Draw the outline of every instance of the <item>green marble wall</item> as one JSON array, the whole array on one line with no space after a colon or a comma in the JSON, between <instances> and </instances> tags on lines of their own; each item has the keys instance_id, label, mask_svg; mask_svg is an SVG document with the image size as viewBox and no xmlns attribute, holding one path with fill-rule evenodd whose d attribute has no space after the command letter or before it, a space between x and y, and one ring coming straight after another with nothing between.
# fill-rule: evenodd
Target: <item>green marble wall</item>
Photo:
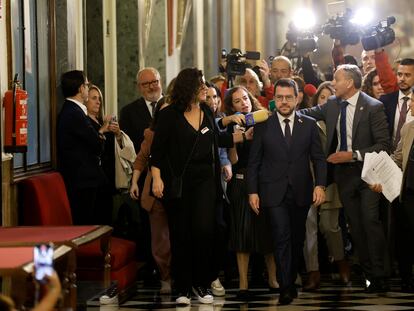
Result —
<instances>
[{"instance_id":1,"label":"green marble wall","mask_svg":"<svg viewBox=\"0 0 414 311\"><path fill-rule=\"evenodd\" d=\"M139 68L138 37L138 7L137 0L125 0L116 2L117 17L117 57L118 67L117 71L118 79L118 112L123 107L133 101L138 97L135 80L136 74Z\"/></svg>"},{"instance_id":2,"label":"green marble wall","mask_svg":"<svg viewBox=\"0 0 414 311\"><path fill-rule=\"evenodd\" d=\"M150 67L154 67L159 71L162 78L163 85L163 89L165 89L166 64L166 53L167 55L166 38L167 35L166 30L166 0L154 0L154 6L153 17L149 36L149 40L147 48L144 52L145 62L145 66Z\"/></svg>"},{"instance_id":3,"label":"green marble wall","mask_svg":"<svg viewBox=\"0 0 414 311\"><path fill-rule=\"evenodd\" d=\"M103 43L103 30L104 32L102 14L103 13L102 0L87 0L85 3L86 12L85 13L86 18L84 26L86 27L85 56L85 69L89 80L100 88L104 97L105 91L104 68Z\"/></svg>"}]
</instances>

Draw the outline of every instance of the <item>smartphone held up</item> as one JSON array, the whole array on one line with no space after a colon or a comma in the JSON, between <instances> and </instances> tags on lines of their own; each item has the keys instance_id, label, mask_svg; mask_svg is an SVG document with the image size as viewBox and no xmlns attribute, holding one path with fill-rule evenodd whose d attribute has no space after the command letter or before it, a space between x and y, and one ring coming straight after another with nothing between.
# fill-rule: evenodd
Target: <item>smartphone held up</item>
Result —
<instances>
[{"instance_id":1,"label":"smartphone held up","mask_svg":"<svg viewBox=\"0 0 414 311\"><path fill-rule=\"evenodd\" d=\"M46 284L48 281L48 277L52 276L54 270L53 267L53 262L54 248L52 243L47 244L39 244L34 247L34 259L33 257L34 265L34 276L36 281L42 284Z\"/></svg>"}]
</instances>

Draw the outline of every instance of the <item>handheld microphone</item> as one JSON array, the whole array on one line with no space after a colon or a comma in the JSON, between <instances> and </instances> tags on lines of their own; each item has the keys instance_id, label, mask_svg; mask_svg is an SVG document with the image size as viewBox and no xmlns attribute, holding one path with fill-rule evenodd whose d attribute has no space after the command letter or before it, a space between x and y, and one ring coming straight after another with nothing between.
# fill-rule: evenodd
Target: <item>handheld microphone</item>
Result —
<instances>
[{"instance_id":1,"label":"handheld microphone","mask_svg":"<svg viewBox=\"0 0 414 311\"><path fill-rule=\"evenodd\" d=\"M258 123L260 123L265 121L268 119L269 115L268 111L264 110L259 110L254 112L246 114L245 117L245 122L246 126L252 126Z\"/></svg>"},{"instance_id":2,"label":"handheld microphone","mask_svg":"<svg viewBox=\"0 0 414 311\"><path fill-rule=\"evenodd\" d=\"M317 90L315 86L311 84L306 84L304 87L304 93L310 97L314 96L317 92Z\"/></svg>"}]
</instances>

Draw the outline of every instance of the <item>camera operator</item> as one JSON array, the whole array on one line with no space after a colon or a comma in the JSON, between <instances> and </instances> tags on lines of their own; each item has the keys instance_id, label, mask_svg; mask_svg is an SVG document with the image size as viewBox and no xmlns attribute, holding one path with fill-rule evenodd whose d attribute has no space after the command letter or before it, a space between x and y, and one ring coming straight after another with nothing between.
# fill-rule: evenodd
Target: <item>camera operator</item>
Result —
<instances>
[{"instance_id":1,"label":"camera operator","mask_svg":"<svg viewBox=\"0 0 414 311\"><path fill-rule=\"evenodd\" d=\"M303 56L302 60L301 73L306 84L312 84L316 88L324 81L320 78L319 78L317 73L315 70L311 60L310 57L311 52L306 52Z\"/></svg>"}]
</instances>

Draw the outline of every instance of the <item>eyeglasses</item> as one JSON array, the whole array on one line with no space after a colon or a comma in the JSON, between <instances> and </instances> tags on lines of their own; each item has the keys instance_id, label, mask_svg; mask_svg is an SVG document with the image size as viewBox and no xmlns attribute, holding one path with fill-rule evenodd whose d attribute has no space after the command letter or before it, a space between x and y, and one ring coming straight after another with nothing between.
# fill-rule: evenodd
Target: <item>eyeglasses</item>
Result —
<instances>
[{"instance_id":1,"label":"eyeglasses","mask_svg":"<svg viewBox=\"0 0 414 311\"><path fill-rule=\"evenodd\" d=\"M282 102L284 100L289 103L292 103L295 99L296 98L292 95L288 95L284 96L280 95L276 95L275 98L276 101L278 102Z\"/></svg>"},{"instance_id":2,"label":"eyeglasses","mask_svg":"<svg viewBox=\"0 0 414 311\"><path fill-rule=\"evenodd\" d=\"M139 84L144 88L149 88L151 86L157 86L159 82L159 80L154 80L150 81L141 83Z\"/></svg>"}]
</instances>

